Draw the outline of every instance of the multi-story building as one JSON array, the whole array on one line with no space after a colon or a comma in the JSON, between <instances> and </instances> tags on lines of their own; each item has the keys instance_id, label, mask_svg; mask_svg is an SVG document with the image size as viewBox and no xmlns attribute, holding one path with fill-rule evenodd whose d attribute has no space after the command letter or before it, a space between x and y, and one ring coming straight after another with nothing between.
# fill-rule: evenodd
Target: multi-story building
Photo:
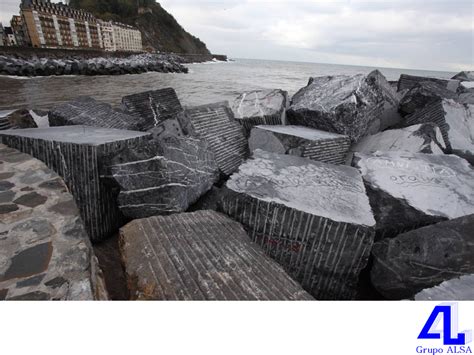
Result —
<instances>
[{"instance_id":1,"label":"multi-story building","mask_svg":"<svg viewBox=\"0 0 474 355\"><path fill-rule=\"evenodd\" d=\"M114 22L107 22L97 19L90 13L83 10L72 8L62 3L53 3L49 0L21 0L20 9L21 16L13 16L11 23L14 37L9 36L10 42L15 41L15 45L26 45L44 48L103 49L110 51L127 51L138 52L143 50L141 34L139 30L131 26ZM6 36L3 41L6 45L8 41Z\"/></svg>"},{"instance_id":2,"label":"multi-story building","mask_svg":"<svg viewBox=\"0 0 474 355\"><path fill-rule=\"evenodd\" d=\"M5 34L3 25L2 24L1 22L0 24L0 46L5 46L6 44Z\"/></svg>"},{"instance_id":3,"label":"multi-story building","mask_svg":"<svg viewBox=\"0 0 474 355\"><path fill-rule=\"evenodd\" d=\"M13 16L11 22L11 26L18 46L24 46L26 42L25 39L25 29L23 21L21 16Z\"/></svg>"},{"instance_id":4,"label":"multi-story building","mask_svg":"<svg viewBox=\"0 0 474 355\"><path fill-rule=\"evenodd\" d=\"M122 51L139 52L143 50L141 34L139 30L131 26L115 22L107 22L98 20L101 27L103 48L107 51Z\"/></svg>"},{"instance_id":5,"label":"multi-story building","mask_svg":"<svg viewBox=\"0 0 474 355\"><path fill-rule=\"evenodd\" d=\"M100 20L98 20L98 24L100 25L101 33L101 37L103 49L107 51L116 51L115 47L114 42L115 44L114 36L113 23Z\"/></svg>"},{"instance_id":6,"label":"multi-story building","mask_svg":"<svg viewBox=\"0 0 474 355\"><path fill-rule=\"evenodd\" d=\"M96 19L91 13L81 10L75 9L61 3L53 3L49 0L22 0L20 7L22 20L24 22L26 30L26 40L28 44L34 47L55 48L71 48L94 49L101 49L101 31Z\"/></svg>"},{"instance_id":7,"label":"multi-story building","mask_svg":"<svg viewBox=\"0 0 474 355\"><path fill-rule=\"evenodd\" d=\"M15 36L11 27L4 27L4 29L6 44L8 46L17 46L17 42Z\"/></svg>"},{"instance_id":8,"label":"multi-story building","mask_svg":"<svg viewBox=\"0 0 474 355\"><path fill-rule=\"evenodd\" d=\"M141 32L137 29L131 26L119 23L113 23L114 36L115 42L115 51L126 51L137 52L142 51L142 39Z\"/></svg>"}]
</instances>

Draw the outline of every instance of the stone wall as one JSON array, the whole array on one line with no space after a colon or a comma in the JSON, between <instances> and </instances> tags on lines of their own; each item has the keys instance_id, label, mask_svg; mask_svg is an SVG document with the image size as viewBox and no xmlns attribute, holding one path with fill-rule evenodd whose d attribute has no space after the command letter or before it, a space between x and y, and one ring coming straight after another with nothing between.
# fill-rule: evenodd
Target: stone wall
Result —
<instances>
[{"instance_id":1,"label":"stone wall","mask_svg":"<svg viewBox=\"0 0 474 355\"><path fill-rule=\"evenodd\" d=\"M0 299L21 300L82 300L107 299L107 294L98 264L75 203L72 196L61 178L40 161L18 151L0 144L0 215L2 222L0 226Z\"/></svg>"}]
</instances>

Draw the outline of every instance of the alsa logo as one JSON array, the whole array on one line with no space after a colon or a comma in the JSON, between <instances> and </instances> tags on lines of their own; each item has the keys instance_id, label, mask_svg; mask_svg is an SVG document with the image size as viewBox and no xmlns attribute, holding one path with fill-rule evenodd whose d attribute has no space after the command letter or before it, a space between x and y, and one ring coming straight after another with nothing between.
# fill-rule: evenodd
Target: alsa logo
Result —
<instances>
[{"instance_id":1,"label":"alsa logo","mask_svg":"<svg viewBox=\"0 0 474 355\"><path fill-rule=\"evenodd\" d=\"M458 333L458 303L444 303L435 307L425 324L420 333L417 339L426 340L441 340L444 347L438 347L428 348L420 346L416 348L416 353L425 353L436 354L441 353L464 354L472 354L472 348L466 344L472 343L472 330L466 330ZM441 329L437 329L441 326Z\"/></svg>"}]
</instances>

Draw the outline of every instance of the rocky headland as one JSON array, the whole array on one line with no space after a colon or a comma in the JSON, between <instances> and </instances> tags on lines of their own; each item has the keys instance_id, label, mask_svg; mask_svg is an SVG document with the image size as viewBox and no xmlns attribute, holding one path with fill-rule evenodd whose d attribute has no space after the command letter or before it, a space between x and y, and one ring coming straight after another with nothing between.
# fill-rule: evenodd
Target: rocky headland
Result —
<instances>
[{"instance_id":1,"label":"rocky headland","mask_svg":"<svg viewBox=\"0 0 474 355\"><path fill-rule=\"evenodd\" d=\"M8 299L74 299L76 279L95 291L102 280L88 240L93 243L112 299L183 300L271 300L440 299L447 296L459 299L471 299L474 252L473 218L474 214L474 91L468 87L473 72L463 72L449 80L403 75L397 83L389 83L378 70L369 74L314 77L290 99L284 90L250 91L237 95L232 103L222 102L185 108L172 88L129 94L115 107L84 96L56 106L46 113L30 107L3 118L0 122L0 142L7 146L0 149L0 214L9 221L0 232L0 297ZM42 233L42 224L57 224L57 234L69 233L71 221L76 225L74 241L58 237L52 245L46 234L32 247L27 240L32 233ZM56 209L54 193L44 189L58 189L71 208ZM89 255L87 262L71 264L70 273L56 260L79 260L82 255ZM106 293L88 292L84 298L99 299ZM65 280L59 290L54 289L59 275ZM52 247L58 254L51 258L49 252ZM50 175L42 179L35 171Z\"/></svg>"}]
</instances>

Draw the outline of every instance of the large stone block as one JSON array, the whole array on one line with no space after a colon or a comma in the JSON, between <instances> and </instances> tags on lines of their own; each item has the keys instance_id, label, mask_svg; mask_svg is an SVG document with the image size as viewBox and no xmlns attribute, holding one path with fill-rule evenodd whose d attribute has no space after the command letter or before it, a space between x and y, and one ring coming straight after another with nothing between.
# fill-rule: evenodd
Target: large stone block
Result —
<instances>
[{"instance_id":1,"label":"large stone block","mask_svg":"<svg viewBox=\"0 0 474 355\"><path fill-rule=\"evenodd\" d=\"M427 106L422 110L416 112L412 115L406 118L406 123L410 125L428 122L433 122L439 126L443 135L448 151L467 159L470 163L474 165L474 104L464 104L458 103L452 100L442 100L433 103Z\"/></svg>"},{"instance_id":2,"label":"large stone block","mask_svg":"<svg viewBox=\"0 0 474 355\"><path fill-rule=\"evenodd\" d=\"M412 75L402 74L398 82L398 91L400 92L408 89L408 90L412 89L416 85L421 82L428 82L426 81L433 82L439 84L443 86L447 89L451 91L456 92L460 84L460 80L447 79L443 79L428 77L416 76Z\"/></svg>"},{"instance_id":3,"label":"large stone block","mask_svg":"<svg viewBox=\"0 0 474 355\"><path fill-rule=\"evenodd\" d=\"M158 125L163 121L170 119L177 119L179 115L184 111L175 91L173 88L165 88L163 89L143 92L123 97L122 100L122 104L126 110L128 112L139 119L143 120L144 124L141 130L148 130Z\"/></svg>"},{"instance_id":4,"label":"large stone block","mask_svg":"<svg viewBox=\"0 0 474 355\"><path fill-rule=\"evenodd\" d=\"M378 151L405 151L413 153L440 154L444 154L446 147L441 131L435 124L428 123L415 125L401 129L388 130L374 135L364 137L362 140L351 148L351 152L356 152L368 154L374 153Z\"/></svg>"},{"instance_id":5,"label":"large stone block","mask_svg":"<svg viewBox=\"0 0 474 355\"><path fill-rule=\"evenodd\" d=\"M132 299L161 300L312 300L311 296L286 274L283 269L270 259L255 245L251 242L241 225L225 216L213 211L200 211L198 212L155 217L133 221L120 230L120 248Z\"/></svg>"},{"instance_id":6,"label":"large stone block","mask_svg":"<svg viewBox=\"0 0 474 355\"><path fill-rule=\"evenodd\" d=\"M251 151L259 149L280 154L288 154L307 158L323 162L337 164L344 164L351 143L349 137L333 133L322 131L301 126L275 126L266 125L254 127L251 132L249 140L249 146Z\"/></svg>"},{"instance_id":7,"label":"large stone block","mask_svg":"<svg viewBox=\"0 0 474 355\"><path fill-rule=\"evenodd\" d=\"M354 299L360 271L366 266L374 238L373 228L375 223L362 180L357 170L347 166L327 164L293 156L276 154L257 150L251 159L244 163L226 184L220 208L226 213L244 225L253 241L260 245L266 253L277 261L309 292L318 299Z\"/></svg>"},{"instance_id":8,"label":"large stone block","mask_svg":"<svg viewBox=\"0 0 474 355\"><path fill-rule=\"evenodd\" d=\"M424 82L423 81L418 83L414 86L405 94L401 100L399 109L402 115L405 116L412 114L417 111L422 109L428 105L443 99L457 99L459 95L455 92L446 88L446 86L437 82L428 81Z\"/></svg>"},{"instance_id":9,"label":"large stone block","mask_svg":"<svg viewBox=\"0 0 474 355\"><path fill-rule=\"evenodd\" d=\"M286 123L286 110L288 102L288 94L286 91L278 90L257 90L243 93L236 98L231 105L236 121L240 123L244 128L247 137L249 135L252 128L258 125L281 125Z\"/></svg>"},{"instance_id":10,"label":"large stone block","mask_svg":"<svg viewBox=\"0 0 474 355\"><path fill-rule=\"evenodd\" d=\"M376 133L396 123L397 119L398 99L397 95L390 85L377 70L367 75L360 74L353 76L340 75L311 78L307 86L299 91L293 96L290 108L287 112L287 119L289 124L305 126L331 132L348 135L354 143L365 135Z\"/></svg>"},{"instance_id":11,"label":"large stone block","mask_svg":"<svg viewBox=\"0 0 474 355\"><path fill-rule=\"evenodd\" d=\"M207 142L189 137L179 137L165 136L150 140L138 146L125 147L118 151L114 151L110 156L103 159L107 178L113 181L120 189L117 201L120 209L125 216L132 219L149 217L154 215L184 212L212 187L219 177L218 170L213 153L209 151Z\"/></svg>"},{"instance_id":12,"label":"large stone block","mask_svg":"<svg viewBox=\"0 0 474 355\"><path fill-rule=\"evenodd\" d=\"M109 154L126 146L140 144L148 134L140 132L80 126L69 126L65 127L57 127L4 131L0 132L0 139L2 143L31 155L42 161L62 177L73 195L79 208L88 233L92 241L99 241L113 234L123 223L123 217L116 204L116 192L112 189L100 178L99 169L99 162L102 156Z\"/></svg>"},{"instance_id":13,"label":"large stone block","mask_svg":"<svg viewBox=\"0 0 474 355\"><path fill-rule=\"evenodd\" d=\"M376 129L382 131L388 128L398 126L402 119L402 117L399 112L399 106L402 95L397 90L385 77L380 71L376 70L368 74L368 80L374 85L378 87L381 91L383 102L383 109L382 114L379 118L379 125L372 128L372 133Z\"/></svg>"},{"instance_id":14,"label":"large stone block","mask_svg":"<svg viewBox=\"0 0 474 355\"><path fill-rule=\"evenodd\" d=\"M474 301L474 274L470 275L466 275L446 281L437 286L423 290L414 296L416 301L444 301L448 300L461 301Z\"/></svg>"},{"instance_id":15,"label":"large stone block","mask_svg":"<svg viewBox=\"0 0 474 355\"><path fill-rule=\"evenodd\" d=\"M380 238L395 236L402 232L449 219L456 218L474 213L474 171L467 161L453 155L443 155L421 154L394 151L396 152L377 152L371 155L358 153L354 155L353 165L361 171L365 183L377 224L377 231Z\"/></svg>"},{"instance_id":16,"label":"large stone block","mask_svg":"<svg viewBox=\"0 0 474 355\"><path fill-rule=\"evenodd\" d=\"M456 101L462 104L469 104L474 105L474 88L469 88L471 89L467 89L460 93Z\"/></svg>"},{"instance_id":17,"label":"large stone block","mask_svg":"<svg viewBox=\"0 0 474 355\"><path fill-rule=\"evenodd\" d=\"M0 300L83 300L108 299L101 272L90 242L81 220L80 215L72 196L61 178L44 164L28 155L0 144Z\"/></svg>"},{"instance_id":18,"label":"large stone block","mask_svg":"<svg viewBox=\"0 0 474 355\"><path fill-rule=\"evenodd\" d=\"M436 224L402 234L393 239L386 239L375 244L373 250L374 263L371 272L371 279L374 286L381 294L390 299L396 299L409 298L414 296L423 289L435 286L443 282L464 274L474 274L474 214L456 219Z\"/></svg>"},{"instance_id":19,"label":"large stone block","mask_svg":"<svg viewBox=\"0 0 474 355\"><path fill-rule=\"evenodd\" d=\"M0 130L16 129L29 128L36 128L38 127L32 115L32 111L24 109L20 109L12 112L4 116L0 117Z\"/></svg>"},{"instance_id":20,"label":"large stone block","mask_svg":"<svg viewBox=\"0 0 474 355\"><path fill-rule=\"evenodd\" d=\"M49 120L50 126L82 125L95 127L108 128L131 130L143 130L145 125L143 119L133 117L124 113L113 109L109 104L99 102L92 98L88 97L80 97L72 101L54 107L49 113Z\"/></svg>"},{"instance_id":21,"label":"large stone block","mask_svg":"<svg viewBox=\"0 0 474 355\"><path fill-rule=\"evenodd\" d=\"M220 171L226 175L231 175L248 156L248 144L244 134L243 129L235 120L232 111L227 102L218 103L189 108L186 109L185 114L187 122L186 126L189 133L207 141L210 149L214 154Z\"/></svg>"},{"instance_id":22,"label":"large stone block","mask_svg":"<svg viewBox=\"0 0 474 355\"><path fill-rule=\"evenodd\" d=\"M474 81L474 71L462 71L454 76L452 79L462 81Z\"/></svg>"}]
</instances>

